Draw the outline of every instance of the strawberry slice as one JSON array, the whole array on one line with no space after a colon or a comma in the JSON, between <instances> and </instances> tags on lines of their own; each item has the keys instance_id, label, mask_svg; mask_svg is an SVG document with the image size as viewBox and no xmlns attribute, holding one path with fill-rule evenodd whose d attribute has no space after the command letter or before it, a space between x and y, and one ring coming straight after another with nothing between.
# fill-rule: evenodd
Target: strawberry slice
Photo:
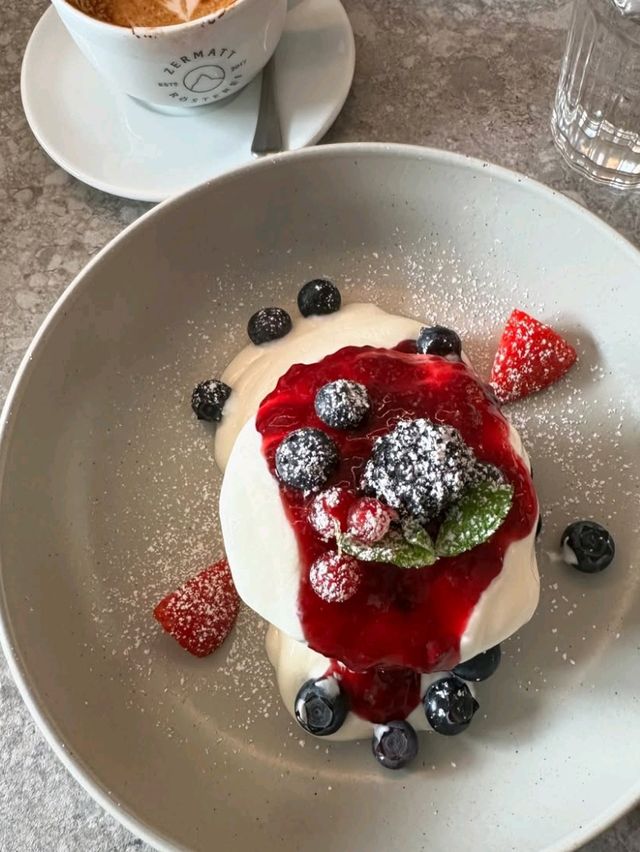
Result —
<instances>
[{"instance_id":1,"label":"strawberry slice","mask_svg":"<svg viewBox=\"0 0 640 852\"><path fill-rule=\"evenodd\" d=\"M564 375L576 361L577 353L573 347L551 328L522 311L517 309L511 313L502 335L494 361L490 382L500 402L510 402L523 398L552 384Z\"/></svg>"},{"instance_id":2,"label":"strawberry slice","mask_svg":"<svg viewBox=\"0 0 640 852\"><path fill-rule=\"evenodd\" d=\"M164 629L176 639L180 645L192 654L199 657L207 656L222 644L232 629L238 613L240 600L234 584L227 560L223 558L215 564L206 568L185 582L183 586L163 598L154 609L154 616Z\"/></svg>"}]
</instances>

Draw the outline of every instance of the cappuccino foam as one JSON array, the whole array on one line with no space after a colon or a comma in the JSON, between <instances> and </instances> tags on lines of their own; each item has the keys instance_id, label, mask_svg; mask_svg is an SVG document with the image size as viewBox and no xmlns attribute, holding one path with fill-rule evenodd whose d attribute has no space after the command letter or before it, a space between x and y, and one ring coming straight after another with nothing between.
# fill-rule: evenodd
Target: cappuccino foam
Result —
<instances>
[{"instance_id":1,"label":"cappuccino foam","mask_svg":"<svg viewBox=\"0 0 640 852\"><path fill-rule=\"evenodd\" d=\"M181 24L218 11L232 5L237 0L68 0L71 4L84 13L101 21L124 27L155 27Z\"/></svg>"}]
</instances>

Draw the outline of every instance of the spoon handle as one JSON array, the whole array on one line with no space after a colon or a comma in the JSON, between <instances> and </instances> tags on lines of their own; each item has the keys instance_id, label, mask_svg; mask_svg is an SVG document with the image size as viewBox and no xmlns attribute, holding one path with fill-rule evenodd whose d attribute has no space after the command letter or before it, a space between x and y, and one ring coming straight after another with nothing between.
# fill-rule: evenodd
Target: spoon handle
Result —
<instances>
[{"instance_id":1,"label":"spoon handle","mask_svg":"<svg viewBox=\"0 0 640 852\"><path fill-rule=\"evenodd\" d=\"M280 122L275 95L275 53L263 69L259 110L255 133L251 148L252 154L257 157L266 154L279 152L283 150L283 142Z\"/></svg>"}]
</instances>

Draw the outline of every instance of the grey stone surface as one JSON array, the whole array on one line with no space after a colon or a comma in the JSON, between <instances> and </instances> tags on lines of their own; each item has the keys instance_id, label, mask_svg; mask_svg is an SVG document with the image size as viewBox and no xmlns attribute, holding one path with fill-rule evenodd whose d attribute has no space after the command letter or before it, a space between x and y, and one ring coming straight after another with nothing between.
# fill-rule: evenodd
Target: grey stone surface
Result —
<instances>
[{"instance_id":1,"label":"grey stone surface","mask_svg":"<svg viewBox=\"0 0 640 852\"><path fill-rule=\"evenodd\" d=\"M517 169L564 192L597 213L632 240L640 243L640 193L617 194L589 184L566 169L553 147L547 123L570 4L561 0L344 0L356 34L358 54L356 77L350 98L326 140L330 141L371 140L409 142L457 150ZM19 89L20 63L30 32L46 6L45 0L21 0L0 5L0 338L0 398L4 398L12 376L33 333L63 288L101 246L147 209L147 205L116 199L84 186L60 170L39 148L22 113ZM36 729L2 660L0 664L0 851L55 850L127 851L147 848L100 809L59 764ZM640 852L640 812L638 808L585 848L592 852Z\"/></svg>"}]
</instances>

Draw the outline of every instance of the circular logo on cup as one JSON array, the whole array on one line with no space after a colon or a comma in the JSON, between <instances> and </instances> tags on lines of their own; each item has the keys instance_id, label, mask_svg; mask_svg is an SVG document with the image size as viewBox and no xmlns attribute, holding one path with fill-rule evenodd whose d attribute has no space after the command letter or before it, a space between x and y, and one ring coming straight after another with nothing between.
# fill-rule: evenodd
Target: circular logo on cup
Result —
<instances>
[{"instance_id":1,"label":"circular logo on cup","mask_svg":"<svg viewBox=\"0 0 640 852\"><path fill-rule=\"evenodd\" d=\"M192 92L199 94L209 93L217 89L224 83L226 76L224 68L219 65L208 64L202 65L187 72L183 79L183 83L186 88Z\"/></svg>"}]
</instances>

